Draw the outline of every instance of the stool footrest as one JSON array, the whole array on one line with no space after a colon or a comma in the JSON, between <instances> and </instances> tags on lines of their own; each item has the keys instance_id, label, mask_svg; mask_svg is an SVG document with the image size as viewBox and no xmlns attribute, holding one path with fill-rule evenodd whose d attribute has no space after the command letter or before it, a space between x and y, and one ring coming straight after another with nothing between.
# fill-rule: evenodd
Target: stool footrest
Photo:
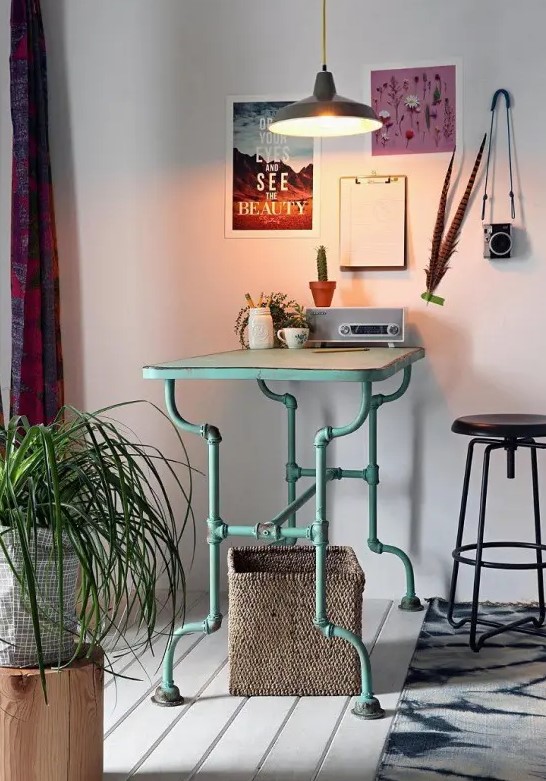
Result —
<instances>
[{"instance_id":1,"label":"stool footrest","mask_svg":"<svg viewBox=\"0 0 546 781\"><path fill-rule=\"evenodd\" d=\"M546 561L540 562L535 561L530 563L491 562L482 560L479 565L485 568L511 570L534 570L546 568ZM504 541L500 542L483 542L482 549L493 548L528 549L538 551L538 550L546 552L546 545L541 545L533 543ZM452 556L455 561L477 567L476 560L462 555L463 552L477 550L477 544L467 544L453 550Z\"/></svg>"},{"instance_id":2,"label":"stool footrest","mask_svg":"<svg viewBox=\"0 0 546 781\"><path fill-rule=\"evenodd\" d=\"M512 631L546 638L546 633L537 632L537 629L543 626L544 619L528 616L505 624L498 622L489 621L478 617L476 620L477 625L492 627L489 631L484 632L477 638L475 643L471 643L471 647L476 651L481 649L485 641L495 636L508 631ZM451 625L455 628L459 628L471 622L471 616L457 621L450 620ZM523 625L532 623L534 628L527 628Z\"/></svg>"}]
</instances>

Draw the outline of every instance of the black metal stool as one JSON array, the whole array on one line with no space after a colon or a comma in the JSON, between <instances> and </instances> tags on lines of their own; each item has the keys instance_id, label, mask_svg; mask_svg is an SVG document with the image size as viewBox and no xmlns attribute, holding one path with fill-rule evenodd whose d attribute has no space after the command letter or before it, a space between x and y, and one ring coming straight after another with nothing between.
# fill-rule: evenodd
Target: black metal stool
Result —
<instances>
[{"instance_id":1,"label":"black metal stool","mask_svg":"<svg viewBox=\"0 0 546 781\"><path fill-rule=\"evenodd\" d=\"M537 457L536 450L546 448L546 443L536 443L534 437L546 437L546 416L519 414L472 415L456 419L451 427L453 432L473 437L468 446L456 544L452 554L454 559L447 616L451 625L457 629L470 621L470 648L478 652L487 639L506 631L533 633L533 628L523 626L531 623L536 630L544 624L546 613L544 597L543 570L546 566L541 554L546 548L542 543L539 500ZM517 542L484 542L485 519L491 451L502 449L507 452L507 477L512 480L515 475L515 453L518 448L528 448L531 452L532 483L535 532L535 543ZM527 570L536 569L538 577L538 616L530 616L505 624L480 619L478 615L480 582L482 568L513 570ZM477 444L484 444L483 466L477 537L476 544L462 545L469 486L474 449ZM469 564L475 567L473 595L470 615L456 622L453 617L455 594L460 563ZM535 550L537 562L523 563L492 562L483 560L484 548L521 548ZM492 628L476 637L478 623ZM470 551L476 551L475 559L464 555Z\"/></svg>"}]
</instances>

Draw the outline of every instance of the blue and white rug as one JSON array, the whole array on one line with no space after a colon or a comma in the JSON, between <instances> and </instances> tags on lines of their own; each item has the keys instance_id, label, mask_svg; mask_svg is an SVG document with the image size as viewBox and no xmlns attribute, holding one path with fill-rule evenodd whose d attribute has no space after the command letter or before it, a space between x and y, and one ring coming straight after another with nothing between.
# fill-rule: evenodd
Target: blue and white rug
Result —
<instances>
[{"instance_id":1,"label":"blue and white rug","mask_svg":"<svg viewBox=\"0 0 546 781\"><path fill-rule=\"evenodd\" d=\"M546 637L510 632L490 639L478 654L468 648L468 624L457 631L452 629L446 619L446 601L434 600L430 604L411 664L390 734L377 772L376 781L431 781L435 779L469 779L483 781L534 781L546 778ZM514 605L495 605L482 607L482 617L504 622L514 620L533 609Z\"/></svg>"}]
</instances>

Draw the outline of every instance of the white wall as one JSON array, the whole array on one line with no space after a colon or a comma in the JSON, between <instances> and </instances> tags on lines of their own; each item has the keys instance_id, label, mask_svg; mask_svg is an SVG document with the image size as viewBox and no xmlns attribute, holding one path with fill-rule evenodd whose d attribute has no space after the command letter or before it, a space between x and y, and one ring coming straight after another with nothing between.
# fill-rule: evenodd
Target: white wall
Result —
<instances>
[{"instance_id":1,"label":"white wall","mask_svg":"<svg viewBox=\"0 0 546 781\"><path fill-rule=\"evenodd\" d=\"M227 94L309 93L319 64L320 17L318 0L277 0L275 4L243 0L162 0L161 4L142 0L42 0L49 46L51 130L61 260L63 329L68 400L89 409L124 399L149 398L162 405L161 384L141 380L141 366L149 362L236 347L232 326L244 291L281 289L310 304L307 281L312 277L315 239L225 240L223 234L225 135L224 102ZM331 1L329 59L341 93L357 97L362 94L364 63L464 58L464 178L489 119L490 95L500 86L513 92L517 150L520 240L516 259L495 265L482 259L479 202L474 201L453 266L441 288L447 304L442 310L420 300L439 191L448 160L436 155L384 159L381 172L406 172L409 178L409 269L401 273L338 273L337 304L405 305L417 340L427 348L428 359L417 366L408 396L380 413L380 538L408 548L415 560L420 595L445 594L450 565L466 441L449 432L454 415L483 411L546 411L546 371L543 360L545 261L542 202L546 152L540 134L546 120L546 105L542 99L544 0L527 0L523 7L508 0L412 0L380 4L366 0ZM284 503L282 409L264 399L250 383L194 383L181 388L181 408L191 420L215 422L222 431L222 513L229 522L253 522L271 517ZM402 568L395 560L366 552L366 488L352 483L333 486L330 510L333 542L353 545L366 568L369 595L399 596L403 590ZM323 142L322 233L336 269L338 237L337 178L378 168L359 137ZM298 387L302 413L300 462L312 463L312 434L319 423L346 424L358 406L356 387ZM527 466L518 468L518 481L506 483L501 465L495 466L491 507L492 536L514 538L528 524ZM523 599L535 596L532 577L497 574L485 581L484 597ZM331 446L331 463L352 467L366 463L364 439L357 436ZM129 416L141 435L171 453L177 452L165 427L155 428L151 416ZM498 221L507 217L507 188L498 172ZM204 547L200 541L193 583L205 584ZM199 521L205 514L206 486L199 478L195 506ZM204 467L204 444L188 440L195 465ZM468 597L468 578L460 595Z\"/></svg>"}]
</instances>

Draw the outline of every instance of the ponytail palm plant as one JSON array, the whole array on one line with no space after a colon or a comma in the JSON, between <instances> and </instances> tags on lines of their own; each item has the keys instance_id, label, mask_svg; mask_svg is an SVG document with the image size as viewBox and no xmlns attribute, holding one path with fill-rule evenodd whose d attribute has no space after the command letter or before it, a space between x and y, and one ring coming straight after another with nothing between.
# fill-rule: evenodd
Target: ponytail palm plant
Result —
<instances>
[{"instance_id":1,"label":"ponytail palm plant","mask_svg":"<svg viewBox=\"0 0 546 781\"><path fill-rule=\"evenodd\" d=\"M131 402L90 414L66 406L51 425L31 425L23 418L14 418L0 430L0 648L5 649L9 666L37 666L40 670L44 692L47 697L45 670L47 665L65 666L84 655L90 656L114 633L125 638L128 649L132 646L125 633L133 619L144 636L139 642L149 646L159 629L156 587L160 575L167 580L170 623L160 631L170 634L184 609L185 573L179 550L181 538L188 525L192 526L192 473L184 446L177 432L183 458L181 462L163 456L157 449L140 443L134 435L109 417L114 409L148 402ZM19 636L10 634L14 627L19 627ZM182 505L179 521L175 512Z\"/></svg>"}]
</instances>

